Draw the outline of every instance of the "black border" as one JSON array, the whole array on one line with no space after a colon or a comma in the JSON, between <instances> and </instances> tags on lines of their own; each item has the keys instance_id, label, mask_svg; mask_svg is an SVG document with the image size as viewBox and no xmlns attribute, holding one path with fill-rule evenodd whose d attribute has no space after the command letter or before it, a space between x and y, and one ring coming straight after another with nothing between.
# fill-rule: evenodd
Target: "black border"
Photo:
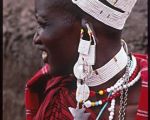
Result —
<instances>
[{"instance_id":1,"label":"black border","mask_svg":"<svg viewBox=\"0 0 150 120\"><path fill-rule=\"evenodd\" d=\"M0 89L1 87L0 93L1 97L0 102L1 109L0 110L1 114L0 118L1 117L0 119L3 120L3 0L1 0L0 3L0 16L1 14L0 21L0 27L1 25L0 32L0 39L1 37L0 42L0 49L1 47L0 52L0 62L1 62L0 66L1 64L0 69L1 67L0 72L1 72L0 77L0 87L1 85Z\"/></svg>"}]
</instances>

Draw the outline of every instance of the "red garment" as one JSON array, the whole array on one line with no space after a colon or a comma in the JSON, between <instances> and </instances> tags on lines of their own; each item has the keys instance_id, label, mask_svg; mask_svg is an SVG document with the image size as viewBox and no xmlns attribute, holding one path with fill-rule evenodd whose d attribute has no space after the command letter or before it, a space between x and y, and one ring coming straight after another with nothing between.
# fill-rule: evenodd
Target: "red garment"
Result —
<instances>
[{"instance_id":1,"label":"red garment","mask_svg":"<svg viewBox=\"0 0 150 120\"><path fill-rule=\"evenodd\" d=\"M47 63L43 68L39 71L27 82L25 90L25 98L26 116L26 120L73 120L73 118L69 110L68 111L68 107L76 107L75 93L76 87L76 79L70 76L60 76L53 78L49 80L47 75L49 67ZM134 54L136 58L140 65L141 73L141 78L142 82L141 86L142 86L141 92L138 109L137 112L136 120L148 120L148 73L147 56L138 54ZM94 112L89 109L85 111L91 113L89 120L95 120L96 117Z\"/></svg>"},{"instance_id":2,"label":"red garment","mask_svg":"<svg viewBox=\"0 0 150 120\"><path fill-rule=\"evenodd\" d=\"M141 73L141 90L139 104L137 112L136 120L148 120L148 61L147 63L148 56L139 54L134 54L134 55L137 59L138 60L140 61Z\"/></svg>"}]
</instances>

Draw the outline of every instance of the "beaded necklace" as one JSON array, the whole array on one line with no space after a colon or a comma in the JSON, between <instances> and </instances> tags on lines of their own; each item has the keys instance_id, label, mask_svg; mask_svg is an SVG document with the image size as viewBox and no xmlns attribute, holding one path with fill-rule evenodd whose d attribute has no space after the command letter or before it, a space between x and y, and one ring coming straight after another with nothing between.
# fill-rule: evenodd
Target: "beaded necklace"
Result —
<instances>
[{"instance_id":1,"label":"beaded necklace","mask_svg":"<svg viewBox=\"0 0 150 120\"><path fill-rule=\"evenodd\" d=\"M95 97L97 95L101 95L101 96L107 93L113 92L113 95L111 97L101 100L94 102L89 101L89 100L84 103L84 105L88 108L92 106L96 106L101 105L106 102L106 101L111 100L120 95L120 91L123 89L127 89L125 88L133 86L134 83L137 82L138 78L139 80L140 74L139 72L138 74L138 67L135 63L134 66L136 65L136 67L134 67L134 72L133 69L130 68L130 74L129 83L128 83L124 85L123 86L124 78L124 74L123 77L118 80L114 85L115 86L112 86L104 90L100 90L96 92L94 91L90 91L90 97Z\"/></svg>"},{"instance_id":2,"label":"beaded necklace","mask_svg":"<svg viewBox=\"0 0 150 120\"><path fill-rule=\"evenodd\" d=\"M120 84L118 88L119 89L114 90L115 88L114 86L118 84L117 83L122 83L120 81L122 80L120 79L119 79L113 87L109 87L111 88L107 91L108 90L99 90L97 93L97 94L102 95L106 92L110 91L109 93L112 93L108 95L108 98L100 100L95 102L90 102L92 101L88 100L84 103L85 107L90 108L88 107L93 107L105 104L100 112L96 119L97 120L99 119L103 111L103 108L104 108L109 104L107 103L111 101L111 104L109 108L108 109L109 113L110 111L109 120L112 120L114 115L115 103L115 98L121 95L121 91L132 86L138 81L140 77L140 73L138 65L134 68L134 72L133 70L132 74L129 79L129 83L123 84L125 85ZM122 119L121 117L121 120L124 119L124 115L121 115ZM131 72L130 73L131 75ZM95 93L96 95L96 92Z\"/></svg>"},{"instance_id":3,"label":"beaded necklace","mask_svg":"<svg viewBox=\"0 0 150 120\"><path fill-rule=\"evenodd\" d=\"M102 67L94 71L93 71L92 67L95 63L95 51L96 41L90 28L88 24L87 25L90 37L90 41L88 41L81 39L80 42L78 50L79 54L79 56L78 60L74 66L74 74L77 79L77 85L76 96L77 104L76 108L73 108L69 107L69 109L72 114L74 118L74 120L79 120L84 119L82 120L87 120L90 114L91 113L83 113L85 112L85 108L93 107L105 104L102 108L96 119L97 120L98 120L109 102L111 102L111 105L108 110L110 113L109 120L112 120L114 115L115 102L115 98L119 96L120 96L120 105L119 116L119 120L124 120L125 112L127 103L128 89L130 87L137 82L140 76L140 71L137 75L138 68L136 66L136 61L134 57L135 56L128 56L128 49L126 44L124 40L120 40L122 41L122 46L119 52L107 63ZM96 86L100 85L106 82L112 78L125 68L126 66L126 70L124 75L112 86L104 90L99 90L98 92L90 91L89 87ZM92 102L88 99L91 94L92 93L93 93L93 97L97 93L100 95L107 93L109 94L107 98L99 100L95 102ZM93 46L91 43L93 37L94 42ZM80 103L82 104L82 108L81 109L79 105Z\"/></svg>"},{"instance_id":4,"label":"beaded necklace","mask_svg":"<svg viewBox=\"0 0 150 120\"><path fill-rule=\"evenodd\" d=\"M91 87L100 85L105 83L115 76L116 75L122 70L124 69L127 64L127 55L123 47L124 46L122 46L119 52L107 63L103 66L95 70L92 71L94 72L90 73L92 74L88 76L86 80L85 78L85 83L89 86Z\"/></svg>"},{"instance_id":5,"label":"beaded necklace","mask_svg":"<svg viewBox=\"0 0 150 120\"><path fill-rule=\"evenodd\" d=\"M79 103L82 103L82 108L81 110L86 108L83 107L90 108L88 107L93 107L105 104L102 108L99 114L96 119L97 120L99 119L104 110L110 101L111 103L111 104L109 108L108 109L109 113L110 111L109 120L112 120L114 115L115 101L115 99L121 95L122 93L120 92L132 86L139 80L140 76L139 68L137 64L136 60L134 56L131 56L132 60L132 62L129 58L128 61L128 70L126 70L126 72L123 76L123 77L118 80L114 85L104 90L100 90L96 92L94 91L92 91L88 90L87 92L86 86L87 88L86 84L85 86L83 85L81 90L79 90L76 92L82 91L84 88L85 96L84 96L82 101L81 99ZM87 95L86 94L86 93L91 95L90 96L90 97L94 97L96 94L99 95L103 95L107 93L109 93L108 97L97 101L96 102L92 102L89 100L87 100L89 96ZM124 118L124 115L121 115L122 119ZM127 79L126 73L127 74L129 79ZM82 113L83 115L88 113ZM123 105L120 107L124 107L124 105ZM81 95L76 94L78 96L79 96ZM82 97L79 97L78 101L80 98ZM80 110L78 106L77 109L79 109ZM80 84L77 85L80 86ZM70 108L68 109L73 109L71 108ZM125 81L128 80L127 82Z\"/></svg>"}]
</instances>

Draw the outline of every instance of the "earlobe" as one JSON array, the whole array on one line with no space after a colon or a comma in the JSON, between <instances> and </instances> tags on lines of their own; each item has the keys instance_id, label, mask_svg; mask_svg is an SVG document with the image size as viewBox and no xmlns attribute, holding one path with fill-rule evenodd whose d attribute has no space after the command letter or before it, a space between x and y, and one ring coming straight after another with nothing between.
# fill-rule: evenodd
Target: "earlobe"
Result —
<instances>
[{"instance_id":1,"label":"earlobe","mask_svg":"<svg viewBox=\"0 0 150 120\"><path fill-rule=\"evenodd\" d=\"M88 23L86 19L82 18L81 23L81 27L82 25L83 29L87 29L86 26L87 22Z\"/></svg>"},{"instance_id":2,"label":"earlobe","mask_svg":"<svg viewBox=\"0 0 150 120\"><path fill-rule=\"evenodd\" d=\"M96 38L98 38L96 36L96 32L95 32L93 24L88 20L86 18L82 18L81 23L82 29L88 32L87 23L90 28L96 41L97 42L98 42ZM87 38L87 36L84 37ZM85 34L84 33L84 35L85 35Z\"/></svg>"}]
</instances>

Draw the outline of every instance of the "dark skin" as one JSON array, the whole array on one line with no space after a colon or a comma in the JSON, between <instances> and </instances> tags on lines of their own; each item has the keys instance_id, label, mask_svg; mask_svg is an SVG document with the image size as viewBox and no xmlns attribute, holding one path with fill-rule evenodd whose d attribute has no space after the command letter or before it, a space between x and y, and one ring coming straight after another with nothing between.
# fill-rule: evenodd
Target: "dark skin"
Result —
<instances>
[{"instance_id":1,"label":"dark skin","mask_svg":"<svg viewBox=\"0 0 150 120\"><path fill-rule=\"evenodd\" d=\"M111 28L98 21L91 17L86 14L82 16L82 19L78 19L76 18L69 12L63 7L59 6L59 8L56 3L60 1L58 0L35 0L36 16L37 22L39 23L40 27L39 31L38 32L35 36L33 40L34 44L36 45L40 45L42 50L46 51L48 54L48 58L44 61L47 62L50 66L50 75L53 76L72 74L73 72L72 70L74 65L77 60L78 56L78 46L80 38L80 29L85 26L84 22L82 22L83 20L88 21L88 22L93 30L95 36L97 41L96 52L96 64L92 68L96 69L102 66L108 62L119 50L121 46L120 39L121 31L118 31ZM140 85L138 82L136 85L129 89L128 103L126 117L127 120L133 120L135 119L138 102L140 93L139 94L140 89ZM100 89L104 89L111 86L124 74L125 70L126 69L124 69L111 80L102 85L90 88L96 91ZM114 120L118 120L119 106L119 99L117 99L115 114ZM109 115L108 112L104 112L102 118L107 120ZM97 115L100 109L99 107L94 107L96 108L90 108L94 110ZM92 100L97 100L101 98L97 97ZM110 33L109 35L109 31L113 31Z\"/></svg>"},{"instance_id":2,"label":"dark skin","mask_svg":"<svg viewBox=\"0 0 150 120\"><path fill-rule=\"evenodd\" d=\"M72 66L73 66L77 59L78 53L75 51L77 51L80 35L80 31L81 25L79 21L76 21L70 18L65 11L56 11L55 13L53 8L48 11L44 8L45 9L40 8L42 3L40 0L37 5L35 5L39 8L35 10L37 11L36 14L37 22L38 22L40 26L39 35L34 39L34 43L43 46L43 48L48 54L48 61L47 61L50 65L51 67L50 74L53 76L69 74L72 70Z\"/></svg>"}]
</instances>

